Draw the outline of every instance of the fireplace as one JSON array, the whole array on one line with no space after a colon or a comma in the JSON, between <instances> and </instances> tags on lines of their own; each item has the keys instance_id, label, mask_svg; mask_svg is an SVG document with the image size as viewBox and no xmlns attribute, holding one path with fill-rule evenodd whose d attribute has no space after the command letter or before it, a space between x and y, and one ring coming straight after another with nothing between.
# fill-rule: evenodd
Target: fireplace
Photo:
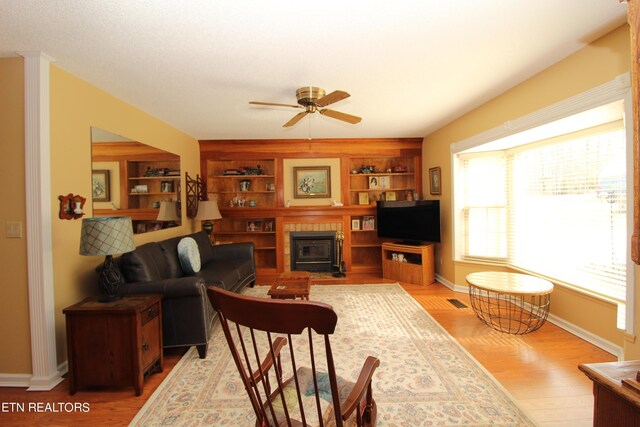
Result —
<instances>
[{"instance_id":1,"label":"fireplace","mask_svg":"<svg viewBox=\"0 0 640 427\"><path fill-rule=\"evenodd\" d=\"M291 232L290 237L291 271L329 272L332 271L336 262L335 255L335 239L336 233L333 231L309 231L305 232Z\"/></svg>"}]
</instances>

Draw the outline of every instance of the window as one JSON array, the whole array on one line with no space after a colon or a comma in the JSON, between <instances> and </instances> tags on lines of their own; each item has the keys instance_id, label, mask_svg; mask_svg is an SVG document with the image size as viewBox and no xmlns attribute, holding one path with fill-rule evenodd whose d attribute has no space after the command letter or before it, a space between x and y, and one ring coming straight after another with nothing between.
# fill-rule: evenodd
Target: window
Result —
<instances>
[{"instance_id":1,"label":"window","mask_svg":"<svg viewBox=\"0 0 640 427\"><path fill-rule=\"evenodd\" d=\"M463 141L452 146L454 165L455 250L456 259L470 261L492 261L547 277L554 280L622 304L630 300L627 287L628 255L627 169L630 157L624 123L625 101L616 101L537 127L528 124L527 130L477 142ZM499 135L501 131L493 131L489 136ZM537 120L544 114L537 113Z\"/></svg>"},{"instance_id":2,"label":"window","mask_svg":"<svg viewBox=\"0 0 640 427\"><path fill-rule=\"evenodd\" d=\"M475 155L468 157L463 156L463 165L464 199L461 222L463 233L462 237L465 257L481 259L507 259L507 225L506 156L500 152L496 153Z\"/></svg>"},{"instance_id":3,"label":"window","mask_svg":"<svg viewBox=\"0 0 640 427\"><path fill-rule=\"evenodd\" d=\"M626 141L622 120L608 124L558 137L506 149L488 152L460 153L459 179L462 192L459 227L462 232L461 258L468 260L487 259L500 262L582 288L617 301L625 301L627 245L626 178Z\"/></svg>"},{"instance_id":4,"label":"window","mask_svg":"<svg viewBox=\"0 0 640 427\"><path fill-rule=\"evenodd\" d=\"M626 219L626 143L623 123L619 121L610 125L559 138L531 147L519 149L509 156L509 262L514 266L533 271L620 301L625 300L627 239Z\"/></svg>"},{"instance_id":5,"label":"window","mask_svg":"<svg viewBox=\"0 0 640 427\"><path fill-rule=\"evenodd\" d=\"M633 117L630 74L626 73L597 87L522 117L513 120L452 145L454 259L471 262L493 262L548 278L557 283L618 304L617 326L629 334L634 334L635 308L634 266L629 255L633 217L633 179L632 120L625 120ZM497 177L504 177L500 185Z\"/></svg>"}]
</instances>

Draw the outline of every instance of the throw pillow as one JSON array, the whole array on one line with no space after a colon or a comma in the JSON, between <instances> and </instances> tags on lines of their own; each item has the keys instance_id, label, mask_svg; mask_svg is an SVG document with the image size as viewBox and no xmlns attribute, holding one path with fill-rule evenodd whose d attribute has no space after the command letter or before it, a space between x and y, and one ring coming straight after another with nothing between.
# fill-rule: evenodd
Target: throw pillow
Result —
<instances>
[{"instance_id":1,"label":"throw pillow","mask_svg":"<svg viewBox=\"0 0 640 427\"><path fill-rule=\"evenodd\" d=\"M201 261L198 246L195 240L190 237L186 237L181 239L177 246L178 256L182 270L187 274L194 274L200 271L201 267Z\"/></svg>"}]
</instances>

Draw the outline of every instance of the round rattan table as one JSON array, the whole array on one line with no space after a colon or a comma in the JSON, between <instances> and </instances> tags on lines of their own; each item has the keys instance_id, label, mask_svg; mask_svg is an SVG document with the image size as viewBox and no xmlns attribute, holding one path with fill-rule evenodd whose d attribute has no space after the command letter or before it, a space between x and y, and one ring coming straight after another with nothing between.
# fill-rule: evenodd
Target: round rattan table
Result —
<instances>
[{"instance_id":1,"label":"round rattan table","mask_svg":"<svg viewBox=\"0 0 640 427\"><path fill-rule=\"evenodd\" d=\"M478 272L467 275L466 279L469 285L469 294L472 307L477 317L489 326L499 331L511 334L527 334L540 328L548 317L550 301L550 296L553 290L553 284L547 280L525 274L502 272Z\"/></svg>"}]
</instances>

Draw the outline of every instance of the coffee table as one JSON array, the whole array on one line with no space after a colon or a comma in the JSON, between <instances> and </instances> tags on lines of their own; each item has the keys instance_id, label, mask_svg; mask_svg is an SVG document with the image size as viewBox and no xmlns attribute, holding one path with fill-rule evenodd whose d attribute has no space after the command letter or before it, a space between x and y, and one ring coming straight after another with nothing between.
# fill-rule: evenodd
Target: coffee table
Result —
<instances>
[{"instance_id":1,"label":"coffee table","mask_svg":"<svg viewBox=\"0 0 640 427\"><path fill-rule=\"evenodd\" d=\"M309 300L310 286L310 273L305 271L294 271L290 272L284 272L275 280L267 294L273 299L294 299L299 298L303 300Z\"/></svg>"},{"instance_id":2,"label":"coffee table","mask_svg":"<svg viewBox=\"0 0 640 427\"><path fill-rule=\"evenodd\" d=\"M499 331L511 334L527 334L540 328L545 322L548 316L550 303L550 295L553 290L553 284L547 280L526 274L503 272L478 272L467 275L466 279L469 285L469 293L471 305L477 317L490 327Z\"/></svg>"}]
</instances>

